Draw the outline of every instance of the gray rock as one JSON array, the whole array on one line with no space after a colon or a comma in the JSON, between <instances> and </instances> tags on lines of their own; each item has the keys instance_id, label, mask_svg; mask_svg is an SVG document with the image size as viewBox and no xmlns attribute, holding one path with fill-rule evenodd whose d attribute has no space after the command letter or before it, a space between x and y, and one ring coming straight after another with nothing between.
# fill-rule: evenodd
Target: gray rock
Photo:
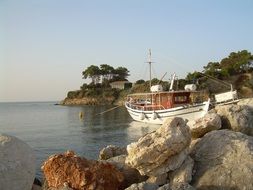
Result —
<instances>
[{"instance_id":1,"label":"gray rock","mask_svg":"<svg viewBox=\"0 0 253 190\"><path fill-rule=\"evenodd\" d=\"M196 138L198 139L193 139L192 138L191 143L189 147L189 154L190 152L190 155L193 150L198 141L202 140L200 139L202 138Z\"/></svg>"},{"instance_id":2,"label":"gray rock","mask_svg":"<svg viewBox=\"0 0 253 190\"><path fill-rule=\"evenodd\" d=\"M166 184L162 186L157 189L158 190L171 190L170 185L171 184Z\"/></svg>"},{"instance_id":3,"label":"gray rock","mask_svg":"<svg viewBox=\"0 0 253 190\"><path fill-rule=\"evenodd\" d=\"M32 186L32 190L42 190L42 187L34 184Z\"/></svg>"},{"instance_id":4,"label":"gray rock","mask_svg":"<svg viewBox=\"0 0 253 190\"><path fill-rule=\"evenodd\" d=\"M120 147L113 145L108 145L108 146L102 149L99 154L99 159L102 160L106 160L110 158L118 156L123 154L127 154L126 148L124 147Z\"/></svg>"},{"instance_id":5,"label":"gray rock","mask_svg":"<svg viewBox=\"0 0 253 190\"><path fill-rule=\"evenodd\" d=\"M165 173L159 176L150 176L146 182L151 183L153 183L159 185L159 186L162 185L166 184L168 182L167 177L168 176L167 173Z\"/></svg>"},{"instance_id":6,"label":"gray rock","mask_svg":"<svg viewBox=\"0 0 253 190\"><path fill-rule=\"evenodd\" d=\"M157 190L194 190L196 189L187 183L177 183L171 186L170 184L167 184L163 186L158 188Z\"/></svg>"},{"instance_id":7,"label":"gray rock","mask_svg":"<svg viewBox=\"0 0 253 190\"><path fill-rule=\"evenodd\" d=\"M221 128L221 119L219 115L215 113L208 113L203 117L196 120L195 121L193 120L187 123L190 128L191 132L193 138L198 138L203 136L207 133L211 131L216 130Z\"/></svg>"},{"instance_id":8,"label":"gray rock","mask_svg":"<svg viewBox=\"0 0 253 190\"><path fill-rule=\"evenodd\" d=\"M133 168L132 168L125 164L126 155L119 155L121 156L114 157L107 160L105 161L114 165L124 176L124 180L122 186L124 188L128 187L132 184L139 183L147 180L147 176L144 176L140 175L139 171Z\"/></svg>"},{"instance_id":9,"label":"gray rock","mask_svg":"<svg viewBox=\"0 0 253 190\"><path fill-rule=\"evenodd\" d=\"M69 187L67 183L65 184L64 185L64 186L56 188L54 187L48 187L48 182L45 180L42 186L42 190L73 190L73 189Z\"/></svg>"},{"instance_id":10,"label":"gray rock","mask_svg":"<svg viewBox=\"0 0 253 190\"><path fill-rule=\"evenodd\" d=\"M171 168L175 169L180 166L171 166L173 165L167 166L171 159L172 161L176 160L170 157L177 155L181 155L183 157L180 153L184 150L189 146L191 140L191 136L189 127L187 126L185 121L181 118L168 119L159 129L142 137L136 142L129 144L127 148L128 155L126 159L126 163L132 167L137 169L143 175L155 176L160 175L167 172ZM164 165L168 169L163 169L160 167ZM178 162L175 163L178 164Z\"/></svg>"},{"instance_id":11,"label":"gray rock","mask_svg":"<svg viewBox=\"0 0 253 190\"><path fill-rule=\"evenodd\" d=\"M129 187L124 190L156 190L160 187L156 184L144 182L141 183L135 184L133 184Z\"/></svg>"},{"instance_id":12,"label":"gray rock","mask_svg":"<svg viewBox=\"0 0 253 190\"><path fill-rule=\"evenodd\" d=\"M35 177L35 155L33 151L27 144L15 137L3 134L0 134L0 189L7 190L28 190L32 189L33 182Z\"/></svg>"},{"instance_id":13,"label":"gray rock","mask_svg":"<svg viewBox=\"0 0 253 190\"><path fill-rule=\"evenodd\" d=\"M195 145L191 155L195 162L194 168L195 172L192 181L192 185L198 189L253 189L253 137L248 136L241 133L228 130L219 130L217 131L213 131L207 134Z\"/></svg>"},{"instance_id":14,"label":"gray rock","mask_svg":"<svg viewBox=\"0 0 253 190\"><path fill-rule=\"evenodd\" d=\"M190 183L192 179L192 173L194 164L194 160L189 156L187 158L181 166L177 169L173 171L169 172L169 183L172 185L180 183Z\"/></svg>"},{"instance_id":15,"label":"gray rock","mask_svg":"<svg viewBox=\"0 0 253 190\"><path fill-rule=\"evenodd\" d=\"M253 136L253 109L250 108L250 107L243 105L234 105L232 104L230 105L216 106L217 114L221 116L222 120L222 127L225 128L232 129L233 131L240 132Z\"/></svg>"},{"instance_id":16,"label":"gray rock","mask_svg":"<svg viewBox=\"0 0 253 190\"><path fill-rule=\"evenodd\" d=\"M187 183L175 183L177 184L173 184L171 187L171 190L195 190L195 188L189 184Z\"/></svg>"}]
</instances>

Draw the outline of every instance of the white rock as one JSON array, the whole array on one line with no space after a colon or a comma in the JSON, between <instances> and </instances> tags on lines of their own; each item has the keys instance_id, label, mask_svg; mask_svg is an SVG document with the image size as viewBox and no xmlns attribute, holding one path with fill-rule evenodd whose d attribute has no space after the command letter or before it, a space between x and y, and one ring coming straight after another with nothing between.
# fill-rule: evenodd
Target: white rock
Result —
<instances>
[{"instance_id":1,"label":"white rock","mask_svg":"<svg viewBox=\"0 0 253 190\"><path fill-rule=\"evenodd\" d=\"M162 163L158 165L152 165L157 167L150 167L153 169L142 167L141 165L139 168L140 173L143 174L145 173L146 175L151 176L158 176L168 172L168 171L172 171L180 167L184 161L187 157L189 153L189 148L186 148L179 153L170 157Z\"/></svg>"},{"instance_id":2,"label":"white rock","mask_svg":"<svg viewBox=\"0 0 253 190\"><path fill-rule=\"evenodd\" d=\"M198 138L203 136L207 133L213 130L216 130L221 128L221 119L219 115L215 113L209 113L205 115L205 116L194 121L191 121L187 123L190 128L191 132L193 138Z\"/></svg>"},{"instance_id":3,"label":"white rock","mask_svg":"<svg viewBox=\"0 0 253 190\"><path fill-rule=\"evenodd\" d=\"M35 156L32 149L28 145L22 141L15 137L3 134L0 134L0 190L31 190L35 176Z\"/></svg>"},{"instance_id":4,"label":"white rock","mask_svg":"<svg viewBox=\"0 0 253 190\"><path fill-rule=\"evenodd\" d=\"M185 121L181 118L175 118L166 121L162 126L155 131L144 136L139 139L138 141L127 146L128 155L126 159L126 163L132 167L137 169L143 175L156 176L165 173L171 169L175 169L180 166L172 166L172 165L168 163L172 163L176 160L171 157L178 155L190 145L191 137L190 130ZM179 165L179 161L174 164ZM185 160L182 160L181 164Z\"/></svg>"}]
</instances>

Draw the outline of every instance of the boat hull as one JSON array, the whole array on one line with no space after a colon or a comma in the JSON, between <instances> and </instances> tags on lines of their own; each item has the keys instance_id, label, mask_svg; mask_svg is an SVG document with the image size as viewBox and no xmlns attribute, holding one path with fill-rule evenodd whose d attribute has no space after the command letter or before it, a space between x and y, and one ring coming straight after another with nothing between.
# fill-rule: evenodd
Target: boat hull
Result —
<instances>
[{"instance_id":1,"label":"boat hull","mask_svg":"<svg viewBox=\"0 0 253 190\"><path fill-rule=\"evenodd\" d=\"M126 107L130 115L133 119L133 120L146 123L159 124L163 124L163 122L169 118L177 117L181 117L184 119L191 120L195 120L202 117L207 113L209 106L210 101L209 101L198 104L186 106L183 106L169 109L165 109L152 111L144 111L140 109L135 109L131 108L131 104L127 102L125 103L125 107Z\"/></svg>"}]
</instances>

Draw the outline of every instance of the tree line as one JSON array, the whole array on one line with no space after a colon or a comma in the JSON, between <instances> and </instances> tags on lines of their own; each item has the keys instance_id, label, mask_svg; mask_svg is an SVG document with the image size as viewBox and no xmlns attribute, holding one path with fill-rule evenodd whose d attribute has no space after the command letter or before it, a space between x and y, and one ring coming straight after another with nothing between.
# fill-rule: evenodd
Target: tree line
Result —
<instances>
[{"instance_id":1,"label":"tree line","mask_svg":"<svg viewBox=\"0 0 253 190\"><path fill-rule=\"evenodd\" d=\"M203 68L204 70L202 71L203 73L214 77L220 79L225 79L231 76L236 75L241 73L252 72L253 70L253 56L251 53L246 50L242 50L242 51L235 52L231 52L228 57L224 58L219 62L210 62L205 66ZM190 73L189 72L185 79L189 81L200 77L202 76L199 73L195 71L196 72Z\"/></svg>"},{"instance_id":2,"label":"tree line","mask_svg":"<svg viewBox=\"0 0 253 190\"><path fill-rule=\"evenodd\" d=\"M91 80L91 84L93 84L95 85L101 82L102 84L114 81L121 80L125 81L129 75L129 72L127 68L123 67L119 67L115 68L107 64L101 64L99 67L95 65L92 65L86 68L82 73L84 79L90 78Z\"/></svg>"},{"instance_id":3,"label":"tree line","mask_svg":"<svg viewBox=\"0 0 253 190\"><path fill-rule=\"evenodd\" d=\"M203 73L222 80L234 75L247 72L253 72L253 56L250 51L245 50L235 52L231 52L228 56L224 58L219 62L210 62L203 67ZM96 85L100 84L104 86L108 85L110 82L122 80L126 80L129 75L128 69L124 67L119 67L115 68L107 64L101 64L101 66L91 65L85 69L82 73L84 79L91 78L91 85ZM186 83L193 82L202 77L196 70L192 73L188 73L185 79L180 79L180 83L184 84ZM141 79L136 81L136 84L140 84L146 82Z\"/></svg>"}]
</instances>

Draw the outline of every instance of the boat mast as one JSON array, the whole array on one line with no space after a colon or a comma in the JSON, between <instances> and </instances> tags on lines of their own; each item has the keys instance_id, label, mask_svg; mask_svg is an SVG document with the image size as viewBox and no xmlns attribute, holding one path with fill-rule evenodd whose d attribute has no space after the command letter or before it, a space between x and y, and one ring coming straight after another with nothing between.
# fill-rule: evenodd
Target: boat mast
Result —
<instances>
[{"instance_id":1,"label":"boat mast","mask_svg":"<svg viewBox=\"0 0 253 190\"><path fill-rule=\"evenodd\" d=\"M175 72L172 76L171 82L170 86L169 91L173 91L173 87L176 75Z\"/></svg>"},{"instance_id":2,"label":"boat mast","mask_svg":"<svg viewBox=\"0 0 253 190\"><path fill-rule=\"evenodd\" d=\"M150 79L150 90L151 88L151 62L152 64L151 59L151 49L149 49L148 59L149 67L149 73L150 77L149 75Z\"/></svg>"}]
</instances>

